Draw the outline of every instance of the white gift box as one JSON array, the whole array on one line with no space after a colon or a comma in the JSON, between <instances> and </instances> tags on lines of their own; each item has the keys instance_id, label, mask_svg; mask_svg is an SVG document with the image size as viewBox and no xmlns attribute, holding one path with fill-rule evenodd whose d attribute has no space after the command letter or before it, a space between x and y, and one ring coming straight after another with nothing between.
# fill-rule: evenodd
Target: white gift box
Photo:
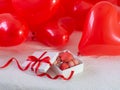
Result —
<instances>
[{"instance_id":1,"label":"white gift box","mask_svg":"<svg viewBox=\"0 0 120 90\"><path fill-rule=\"evenodd\" d=\"M83 72L84 65L82 61L81 62L80 58L75 55L73 55L70 51L66 50L64 52L68 51L68 52L72 54L75 59L79 61L79 64L64 70L62 70L55 64L52 65L52 69L56 74L60 74L67 77L71 74L72 71L74 71L74 75L79 74L77 73Z\"/></svg>"},{"instance_id":2,"label":"white gift box","mask_svg":"<svg viewBox=\"0 0 120 90\"><path fill-rule=\"evenodd\" d=\"M44 55L43 56L41 59L45 58L46 57L48 56L50 58L50 63L53 64L55 62L57 57L57 58L59 53L58 52L47 51L47 53ZM40 65L38 69L39 72L42 72L44 73L48 71L49 68L50 68L50 65L48 63L42 62L40 63ZM41 51L34 52L32 56L35 56L36 58L39 58L44 53L44 51L41 52ZM31 64L29 68L31 68L31 66L34 62L27 60L22 64L22 67L26 67L30 62ZM33 69L35 70L37 68L38 62L34 65ZM31 62L32 62L32 63Z\"/></svg>"}]
</instances>

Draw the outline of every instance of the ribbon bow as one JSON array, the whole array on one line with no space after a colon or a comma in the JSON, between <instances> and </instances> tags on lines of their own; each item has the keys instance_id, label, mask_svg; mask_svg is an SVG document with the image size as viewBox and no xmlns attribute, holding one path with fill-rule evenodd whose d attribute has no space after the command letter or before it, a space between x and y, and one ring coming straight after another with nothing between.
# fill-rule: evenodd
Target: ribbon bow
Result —
<instances>
[{"instance_id":1,"label":"ribbon bow","mask_svg":"<svg viewBox=\"0 0 120 90\"><path fill-rule=\"evenodd\" d=\"M27 61L31 61L31 63L34 62L31 66L31 70L34 71L33 67L37 64L36 69L35 67L35 72L36 74L41 64L41 62L48 63L51 67L50 58L51 57L47 56L43 58L42 57L48 52L45 52L38 58L34 56L29 56L27 60ZM42 59L41 60L41 58L42 58Z\"/></svg>"}]
</instances>

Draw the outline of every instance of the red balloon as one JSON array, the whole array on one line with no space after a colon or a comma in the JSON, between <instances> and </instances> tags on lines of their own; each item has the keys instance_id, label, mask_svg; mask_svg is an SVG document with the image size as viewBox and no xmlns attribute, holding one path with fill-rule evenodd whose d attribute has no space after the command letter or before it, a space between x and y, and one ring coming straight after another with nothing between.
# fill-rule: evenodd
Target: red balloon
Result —
<instances>
[{"instance_id":1,"label":"red balloon","mask_svg":"<svg viewBox=\"0 0 120 90\"><path fill-rule=\"evenodd\" d=\"M39 25L45 22L52 17L58 8L60 3L59 0L12 0L13 6L17 14L23 18L28 22L29 26L33 28L34 30L34 26L35 26Z\"/></svg>"},{"instance_id":2,"label":"red balloon","mask_svg":"<svg viewBox=\"0 0 120 90\"><path fill-rule=\"evenodd\" d=\"M71 15L73 15L71 16L75 19L76 23L76 29L79 30L83 30L84 23L87 15L89 11L93 6L92 4L84 1L78 0L74 3L74 4Z\"/></svg>"},{"instance_id":3,"label":"red balloon","mask_svg":"<svg viewBox=\"0 0 120 90\"><path fill-rule=\"evenodd\" d=\"M40 42L52 47L52 46L55 47L61 46L65 45L68 41L69 40L69 36L68 32L64 29L65 28L61 26L57 23L59 22L49 22L49 23L39 29L35 32L36 38L39 42L40 40Z\"/></svg>"},{"instance_id":4,"label":"red balloon","mask_svg":"<svg viewBox=\"0 0 120 90\"><path fill-rule=\"evenodd\" d=\"M28 29L26 25L25 26L24 22L23 22L19 19L15 17L17 16L14 16L8 13L3 13L5 14L0 14L0 46L12 46L17 45L21 43L26 40L26 39L28 35Z\"/></svg>"},{"instance_id":5,"label":"red balloon","mask_svg":"<svg viewBox=\"0 0 120 90\"><path fill-rule=\"evenodd\" d=\"M83 0L89 2L93 4L95 4L101 1L107 1L117 5L117 2L120 0Z\"/></svg>"},{"instance_id":6,"label":"red balloon","mask_svg":"<svg viewBox=\"0 0 120 90\"><path fill-rule=\"evenodd\" d=\"M117 2L120 7L120 0L117 1L119 2Z\"/></svg>"},{"instance_id":7,"label":"red balloon","mask_svg":"<svg viewBox=\"0 0 120 90\"><path fill-rule=\"evenodd\" d=\"M11 0L0 0L0 13L2 13L13 12L13 9Z\"/></svg>"},{"instance_id":8,"label":"red balloon","mask_svg":"<svg viewBox=\"0 0 120 90\"><path fill-rule=\"evenodd\" d=\"M68 31L68 32L70 36L75 29L75 20L71 17L63 17L59 19L58 22L59 27L63 27L64 29Z\"/></svg>"},{"instance_id":9,"label":"red balloon","mask_svg":"<svg viewBox=\"0 0 120 90\"><path fill-rule=\"evenodd\" d=\"M74 4L77 0L62 0L60 1L65 10L66 14L65 12L66 16L68 16L66 15L71 16L71 12L73 8ZM81 0L81 1L82 1L83 0Z\"/></svg>"},{"instance_id":10,"label":"red balloon","mask_svg":"<svg viewBox=\"0 0 120 90\"><path fill-rule=\"evenodd\" d=\"M101 2L96 4L90 11L86 19L83 33L82 38L79 44L79 53L83 55L120 55L120 8L115 5L114 5L111 3L104 1Z\"/></svg>"},{"instance_id":11,"label":"red balloon","mask_svg":"<svg viewBox=\"0 0 120 90\"><path fill-rule=\"evenodd\" d=\"M50 20L53 20L51 21L56 20L57 20L62 17L67 16L65 14L66 12L63 6L60 4L60 5L55 13Z\"/></svg>"}]
</instances>

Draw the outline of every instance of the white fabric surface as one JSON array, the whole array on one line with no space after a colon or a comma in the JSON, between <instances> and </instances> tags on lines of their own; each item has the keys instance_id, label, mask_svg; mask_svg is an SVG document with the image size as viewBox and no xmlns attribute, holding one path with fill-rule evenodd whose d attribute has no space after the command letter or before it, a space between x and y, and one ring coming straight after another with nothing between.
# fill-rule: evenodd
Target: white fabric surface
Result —
<instances>
[{"instance_id":1,"label":"white fabric surface","mask_svg":"<svg viewBox=\"0 0 120 90\"><path fill-rule=\"evenodd\" d=\"M71 80L67 81L61 80L62 79L56 80L52 80L45 77L38 77L28 71L27 72L23 72L19 70L14 62L8 67L4 69L0 69L0 90L120 90L120 56L106 56L96 57L84 56L80 56L81 59L84 63L84 72L81 73L73 77ZM20 63L23 63L27 57L28 56L32 54L34 52L40 50L62 50L67 49L71 51L75 54L77 54L77 49L81 34L80 32L74 32L71 37L69 43L64 47L56 49L54 48L47 47L42 44L32 41L27 41L19 46L11 47L3 48L5 47L0 47L0 66L4 64L9 58L14 57L18 59Z\"/></svg>"}]
</instances>

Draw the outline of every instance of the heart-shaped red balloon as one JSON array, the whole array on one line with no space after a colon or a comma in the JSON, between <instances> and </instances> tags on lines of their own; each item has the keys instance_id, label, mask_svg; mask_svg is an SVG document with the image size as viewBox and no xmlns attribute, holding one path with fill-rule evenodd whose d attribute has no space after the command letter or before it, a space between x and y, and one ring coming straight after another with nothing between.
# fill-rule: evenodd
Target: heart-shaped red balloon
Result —
<instances>
[{"instance_id":1,"label":"heart-shaped red balloon","mask_svg":"<svg viewBox=\"0 0 120 90\"><path fill-rule=\"evenodd\" d=\"M83 55L120 55L120 9L119 7L114 5L111 3L104 1L97 3L89 12L85 22L83 34L81 40L79 44L79 53Z\"/></svg>"},{"instance_id":2,"label":"heart-shaped red balloon","mask_svg":"<svg viewBox=\"0 0 120 90\"><path fill-rule=\"evenodd\" d=\"M119 0L83 0L93 4L98 3L96 2L106 1L110 2L114 4L117 4Z\"/></svg>"},{"instance_id":3,"label":"heart-shaped red balloon","mask_svg":"<svg viewBox=\"0 0 120 90\"><path fill-rule=\"evenodd\" d=\"M9 13L2 13L4 14L0 14L0 48L1 46L4 47L13 46L18 45L22 43L26 40L27 37L29 32L28 28L26 24L22 19L15 16Z\"/></svg>"},{"instance_id":4,"label":"heart-shaped red balloon","mask_svg":"<svg viewBox=\"0 0 120 90\"><path fill-rule=\"evenodd\" d=\"M34 31L34 27L35 27L44 23L47 21L54 15L58 8L60 3L60 0L12 0L12 3L16 13L17 14L21 17L26 20L29 26L32 30L33 31Z\"/></svg>"},{"instance_id":5,"label":"heart-shaped red balloon","mask_svg":"<svg viewBox=\"0 0 120 90\"><path fill-rule=\"evenodd\" d=\"M9 13L7 12L13 13L13 9L11 0L0 0L0 13Z\"/></svg>"},{"instance_id":6,"label":"heart-shaped red balloon","mask_svg":"<svg viewBox=\"0 0 120 90\"><path fill-rule=\"evenodd\" d=\"M85 1L79 0L77 0L74 4L71 14L74 19L75 19L76 23L76 29L79 30L83 30L84 23L86 18L86 16L91 8L93 7L93 4L89 3Z\"/></svg>"},{"instance_id":7,"label":"heart-shaped red balloon","mask_svg":"<svg viewBox=\"0 0 120 90\"><path fill-rule=\"evenodd\" d=\"M66 24L66 26L61 23L65 23L62 21L52 21L50 22L49 22L42 26L43 27L38 27L38 29L36 29L35 36L38 41L46 45L53 47L60 47L64 45L68 42L69 38L69 33L67 29L69 29L69 26L68 28Z\"/></svg>"}]
</instances>

